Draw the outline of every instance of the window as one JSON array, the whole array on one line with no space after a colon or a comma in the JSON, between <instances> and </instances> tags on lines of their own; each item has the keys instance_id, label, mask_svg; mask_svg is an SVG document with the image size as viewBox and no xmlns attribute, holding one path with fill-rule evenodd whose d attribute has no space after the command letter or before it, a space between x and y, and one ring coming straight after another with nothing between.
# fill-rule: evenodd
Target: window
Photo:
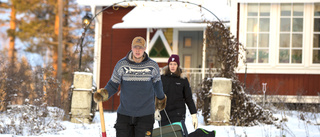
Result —
<instances>
[{"instance_id":1,"label":"window","mask_svg":"<svg viewBox=\"0 0 320 137\"><path fill-rule=\"evenodd\" d=\"M158 37L155 43L150 51L149 56L152 57L169 57L169 53L167 51L163 42L160 37Z\"/></svg>"},{"instance_id":2,"label":"window","mask_svg":"<svg viewBox=\"0 0 320 137\"><path fill-rule=\"evenodd\" d=\"M248 63L268 63L269 61L269 46L270 24L270 4L248 4L247 17L246 46L247 52L246 59Z\"/></svg>"},{"instance_id":3,"label":"window","mask_svg":"<svg viewBox=\"0 0 320 137\"><path fill-rule=\"evenodd\" d=\"M280 7L280 21L279 52L279 63L282 64L286 63L287 64L300 64L302 63L303 43L303 23L304 5L302 4L281 4Z\"/></svg>"},{"instance_id":4,"label":"window","mask_svg":"<svg viewBox=\"0 0 320 137\"><path fill-rule=\"evenodd\" d=\"M189 48L193 45L191 44L192 42L192 38L188 37L185 37L184 40L184 47Z\"/></svg>"},{"instance_id":5,"label":"window","mask_svg":"<svg viewBox=\"0 0 320 137\"><path fill-rule=\"evenodd\" d=\"M318 3L314 5L314 24L313 41L313 50L312 63L316 64L320 64L320 3Z\"/></svg>"},{"instance_id":6,"label":"window","mask_svg":"<svg viewBox=\"0 0 320 137\"><path fill-rule=\"evenodd\" d=\"M190 68L191 66L191 55L184 55L184 68Z\"/></svg>"},{"instance_id":7,"label":"window","mask_svg":"<svg viewBox=\"0 0 320 137\"><path fill-rule=\"evenodd\" d=\"M251 1L247 3L245 2L239 4L239 23L232 22L233 27L232 31L237 34L239 34L239 42L243 43L246 49L245 53L242 53L245 57L247 64L239 62L239 72L244 72L246 65L252 70L249 71L256 73L286 73L309 74L318 74L320 69L320 2L288 2L281 1L277 2L273 1L260 3L254 3ZM235 28L238 28L237 32Z\"/></svg>"}]
</instances>

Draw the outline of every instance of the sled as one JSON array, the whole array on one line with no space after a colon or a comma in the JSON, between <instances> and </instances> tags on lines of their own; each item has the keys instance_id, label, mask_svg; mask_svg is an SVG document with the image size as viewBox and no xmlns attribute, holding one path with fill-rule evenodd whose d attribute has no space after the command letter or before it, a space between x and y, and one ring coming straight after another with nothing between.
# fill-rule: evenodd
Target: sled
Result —
<instances>
[{"instance_id":1,"label":"sled","mask_svg":"<svg viewBox=\"0 0 320 137\"><path fill-rule=\"evenodd\" d=\"M197 129L193 132L188 135L188 137L215 137L216 135L216 131L215 130L211 131L208 131L204 129L200 128Z\"/></svg>"},{"instance_id":2,"label":"sled","mask_svg":"<svg viewBox=\"0 0 320 137\"><path fill-rule=\"evenodd\" d=\"M159 123L160 127L158 128L153 129L153 132L152 137L215 137L216 133L216 131L215 130L211 131L207 131L207 130L201 128L197 128L196 130L189 134L188 133L185 123L185 121L183 120L180 121L180 125L178 124L172 124L169 117L168 117L167 113L164 108L164 112L165 112L170 124L165 126L162 126L161 128L161 123Z\"/></svg>"},{"instance_id":3,"label":"sled","mask_svg":"<svg viewBox=\"0 0 320 137\"><path fill-rule=\"evenodd\" d=\"M152 137L186 137L182 135L184 134L183 133L182 128L178 125L169 125L165 126L153 129L153 133Z\"/></svg>"}]
</instances>

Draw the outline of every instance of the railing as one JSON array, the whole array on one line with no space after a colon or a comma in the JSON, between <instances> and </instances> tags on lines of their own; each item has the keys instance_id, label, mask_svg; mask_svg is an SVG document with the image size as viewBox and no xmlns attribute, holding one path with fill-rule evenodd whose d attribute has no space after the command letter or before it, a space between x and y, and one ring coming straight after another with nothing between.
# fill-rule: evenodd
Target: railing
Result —
<instances>
[{"instance_id":1,"label":"railing","mask_svg":"<svg viewBox=\"0 0 320 137\"><path fill-rule=\"evenodd\" d=\"M200 85L202 82L202 68L183 68L183 73L185 73L187 78L188 78L191 88L192 92L194 92L198 90L201 86ZM217 74L218 74L217 68L205 68L205 76L211 75L210 76L212 77Z\"/></svg>"},{"instance_id":2,"label":"railing","mask_svg":"<svg viewBox=\"0 0 320 137\"><path fill-rule=\"evenodd\" d=\"M192 91L193 92L195 92L201 88L201 84L203 80L202 75L202 68L183 68L183 72L187 74L186 75L189 81ZM218 69L216 68L205 68L205 76L206 78L209 74L210 76L211 77L212 77L217 74L218 74Z\"/></svg>"}]
</instances>

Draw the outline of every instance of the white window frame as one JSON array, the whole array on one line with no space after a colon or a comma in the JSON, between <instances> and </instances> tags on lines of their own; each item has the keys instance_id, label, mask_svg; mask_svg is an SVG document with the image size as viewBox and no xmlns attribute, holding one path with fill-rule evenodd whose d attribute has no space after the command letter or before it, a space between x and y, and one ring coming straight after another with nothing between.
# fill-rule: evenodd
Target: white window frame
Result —
<instances>
[{"instance_id":1,"label":"white window frame","mask_svg":"<svg viewBox=\"0 0 320 137\"><path fill-rule=\"evenodd\" d=\"M251 46L250 49L255 49L256 51L256 62L250 63L251 64L269 64L270 62L270 33L271 29L270 31L271 15L271 4L270 7L270 15L268 16L261 16L260 13L260 4L258 4L258 15L256 16L249 16L248 18L247 13L246 11L246 23L249 17L250 18L257 19L257 23L259 27L256 29L258 29L257 32L247 32L247 23L246 26L246 34L245 36L247 40L247 34L257 34L257 41L256 46L255 44L252 48ZM259 30L260 26L260 19L264 19L265 18L269 18L269 31L267 32L262 32ZM269 43L268 47L259 47L260 34L268 34L269 36L269 40L268 44ZM268 50L268 62L266 63L259 63L259 49L262 50L260 49L264 50Z\"/></svg>"},{"instance_id":2,"label":"white window frame","mask_svg":"<svg viewBox=\"0 0 320 137\"><path fill-rule=\"evenodd\" d=\"M305 42L305 36L306 32L305 25L306 22L304 21L305 19L306 14L305 13L306 7L304 3L295 3L298 4L303 4L304 9L303 14L303 28L302 32L293 32L293 19L296 18L301 18L301 16L293 16L293 4L296 4L294 3L288 3L286 4L291 4L291 16L285 16L286 18L290 18L290 32L280 33L280 27L279 28L277 31L279 32L278 37L279 42L278 43L278 47L277 45L278 50L277 55L278 55L277 62L279 66L282 65L294 65L299 66L304 64L304 58L306 58L306 56L304 54L305 46L304 40ZM302 51L302 62L300 63L292 63L292 50L296 50L294 49L301 49ZM295 34L302 34L302 47L296 48L298 47L292 47L292 35ZM279 62L279 57L280 53L279 53L281 49L285 49L289 50L289 63L283 63ZM282 34L288 34L290 35L290 39L289 43L290 43L289 47L283 48L285 47L280 47L280 43L279 45L280 39L280 35ZM277 24L280 26L281 20L281 4L279 4L279 11L278 13L279 17L279 21Z\"/></svg>"},{"instance_id":3,"label":"white window frame","mask_svg":"<svg viewBox=\"0 0 320 137\"><path fill-rule=\"evenodd\" d=\"M312 32L311 37L313 37L314 34L319 34L320 36L320 32L314 32L314 19L316 18L320 19L320 16L316 17L314 15L314 6L312 6L312 22L311 20L312 24L311 26L312 28ZM320 47L316 48L313 47L313 38L312 38L311 43L312 47L311 45L310 61L313 67L314 66L320 66L320 65L318 62L317 64L313 63L313 50L315 49L320 50ZM320 2L319 3L320 5Z\"/></svg>"},{"instance_id":4,"label":"white window frame","mask_svg":"<svg viewBox=\"0 0 320 137\"><path fill-rule=\"evenodd\" d=\"M304 3L303 31L303 42L302 47L303 45L302 58L302 63L296 64L287 64L279 63L279 54L280 20L280 3L271 3L270 23L270 27L269 48L269 63L247 63L247 72L244 64L240 63L237 72L240 73L244 73L245 71L248 73L265 73L288 74L320 74L320 64L312 64L313 42L313 25L314 9L313 3ZM240 7L239 28L239 42L246 46L247 14L247 3L240 3ZM245 55L245 53L242 54Z\"/></svg>"}]
</instances>

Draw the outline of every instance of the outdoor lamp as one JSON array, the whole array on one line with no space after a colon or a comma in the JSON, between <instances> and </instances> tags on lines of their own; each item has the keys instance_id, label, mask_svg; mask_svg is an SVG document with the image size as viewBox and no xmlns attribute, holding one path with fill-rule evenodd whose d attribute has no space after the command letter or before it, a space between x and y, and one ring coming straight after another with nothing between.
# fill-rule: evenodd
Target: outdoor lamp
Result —
<instances>
[{"instance_id":1,"label":"outdoor lamp","mask_svg":"<svg viewBox=\"0 0 320 137\"><path fill-rule=\"evenodd\" d=\"M87 12L86 14L82 19L82 20L84 31L82 34L80 41L80 48L79 63L79 72L81 69L81 62L82 58L83 44L82 46L83 42L84 38L85 38L85 34L87 30L87 28L90 24L92 19L92 15Z\"/></svg>"},{"instance_id":2,"label":"outdoor lamp","mask_svg":"<svg viewBox=\"0 0 320 137\"><path fill-rule=\"evenodd\" d=\"M91 18L92 17L91 14L86 13L86 14L82 19L83 25L87 26L88 25L89 25Z\"/></svg>"}]
</instances>

